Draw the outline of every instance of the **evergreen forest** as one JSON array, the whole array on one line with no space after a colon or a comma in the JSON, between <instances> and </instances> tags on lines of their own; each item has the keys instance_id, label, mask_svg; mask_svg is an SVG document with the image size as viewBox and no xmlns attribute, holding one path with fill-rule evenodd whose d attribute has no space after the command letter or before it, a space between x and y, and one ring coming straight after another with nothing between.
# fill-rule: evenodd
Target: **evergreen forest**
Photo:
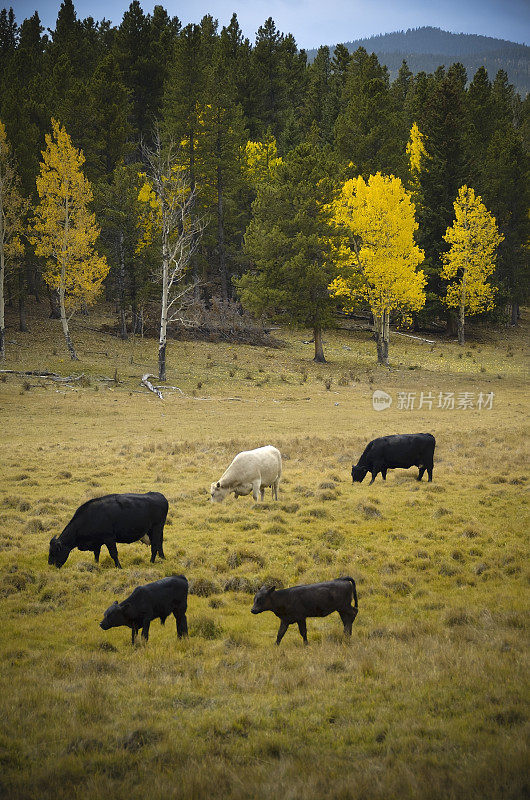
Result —
<instances>
[{"instance_id":1,"label":"evergreen forest","mask_svg":"<svg viewBox=\"0 0 530 800\"><path fill-rule=\"evenodd\" d=\"M50 305L50 314L66 320L68 309L61 311L61 291L67 307L84 313L97 294L116 304L118 335L159 330L161 296L164 327L184 318L189 326L214 306L222 314L260 314L314 329L316 359L321 361L320 330L333 325L339 312L372 314L377 325L368 268L342 284L350 287L347 303L328 289L350 262L370 248L370 219L362 235L344 216L337 197L352 180L361 192L378 173L387 178L380 191L396 185L413 204L411 248L420 248L420 302L383 301L380 322L456 332L459 310L450 304L447 284L448 232L453 224L460 188L468 186L495 228L488 266L487 302L470 304L465 312L483 320L517 324L520 305L527 297L529 99L520 96L502 69L490 76L484 67L469 75L461 62L414 74L404 60L393 79L375 54L360 46L352 52L343 44L320 47L311 61L290 33L281 32L270 17L259 27L254 43L244 36L235 14L224 28L210 14L186 27L159 4L147 15L137 0L132 1L119 25L78 17L72 0L62 0L54 30L44 30L37 13L19 22L11 8L0 12L0 161L12 187L3 191L2 254L3 301L19 309L21 329L30 325L28 296ZM85 238L75 258L82 279L61 281L60 260L49 237L43 245L49 196L42 160L52 129L76 155L83 178ZM97 261L96 279L87 275L88 251ZM163 210L179 196L179 219ZM360 291L357 281L370 281L371 290ZM385 284L384 261L377 279ZM176 287L180 304L170 294Z\"/></svg>"}]
</instances>

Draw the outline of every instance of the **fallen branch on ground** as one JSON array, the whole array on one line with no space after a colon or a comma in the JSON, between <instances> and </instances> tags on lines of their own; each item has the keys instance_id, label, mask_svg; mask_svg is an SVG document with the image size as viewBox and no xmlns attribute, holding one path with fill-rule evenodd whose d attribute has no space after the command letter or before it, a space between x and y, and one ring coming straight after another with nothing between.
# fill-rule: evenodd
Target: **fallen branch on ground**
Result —
<instances>
[{"instance_id":1,"label":"fallen branch on ground","mask_svg":"<svg viewBox=\"0 0 530 800\"><path fill-rule=\"evenodd\" d=\"M432 340L425 339L425 338L396 331L391 331L391 332L401 336L407 337L427 343L432 344L436 344L436 341Z\"/></svg>"},{"instance_id":2,"label":"fallen branch on ground","mask_svg":"<svg viewBox=\"0 0 530 800\"><path fill-rule=\"evenodd\" d=\"M85 377L83 374L64 377L57 374L46 371L27 371L5 370L0 370L0 373L7 374L13 374L22 377L30 376L35 377L66 383L74 381L78 381Z\"/></svg>"},{"instance_id":3,"label":"fallen branch on ground","mask_svg":"<svg viewBox=\"0 0 530 800\"><path fill-rule=\"evenodd\" d=\"M142 376L141 384L145 386L148 390L152 392L159 397L159 399L163 400L163 396L159 389L154 386L149 379L156 377L151 374L147 373Z\"/></svg>"}]
</instances>

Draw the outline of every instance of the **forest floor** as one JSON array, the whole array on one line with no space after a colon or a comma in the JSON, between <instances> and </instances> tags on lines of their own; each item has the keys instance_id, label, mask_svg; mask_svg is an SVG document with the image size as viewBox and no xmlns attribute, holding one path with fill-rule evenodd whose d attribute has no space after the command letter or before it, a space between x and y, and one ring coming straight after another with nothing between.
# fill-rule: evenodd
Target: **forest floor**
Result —
<instances>
[{"instance_id":1,"label":"forest floor","mask_svg":"<svg viewBox=\"0 0 530 800\"><path fill-rule=\"evenodd\" d=\"M476 330L466 346L434 336L435 345L392 334L389 369L375 366L375 345L367 332L329 332L325 337L326 364L314 365L307 331L275 331L286 344L281 349L169 341L167 386L163 402L139 385L143 373L157 371L155 340L120 341L95 329L112 318L104 305L71 326L81 361L69 361L58 322L34 315L29 334L18 333L8 316L6 370L42 370L85 377L66 386L36 377L1 374L0 509L0 797L42 800L172 798L228 800L342 800L523 798L528 791L528 474L526 453L528 312L518 329ZM123 570L116 570L105 550L98 567L90 554L73 551L61 571L47 565L49 537L60 533L82 501L108 492L161 490L171 503L164 541L166 560L149 564L149 549L140 543L118 546ZM349 574L358 582L359 610L351 639L345 640L338 615L308 621L308 648L292 626L278 649L274 645L278 621L272 614L250 615L254 591L266 582L285 586L335 578ZM100 630L103 610L142 583L181 572L189 578L188 640L177 640L174 623L152 623L148 645L131 646L129 629ZM387 481L351 485L350 469L370 439L388 433L426 431L437 437L433 483L416 482L417 470L390 471ZM284 459L279 501L256 504L249 497L211 505L208 490L238 451L270 443L280 448ZM374 411L371 397L377 388L393 397L390 409Z\"/></svg>"}]
</instances>

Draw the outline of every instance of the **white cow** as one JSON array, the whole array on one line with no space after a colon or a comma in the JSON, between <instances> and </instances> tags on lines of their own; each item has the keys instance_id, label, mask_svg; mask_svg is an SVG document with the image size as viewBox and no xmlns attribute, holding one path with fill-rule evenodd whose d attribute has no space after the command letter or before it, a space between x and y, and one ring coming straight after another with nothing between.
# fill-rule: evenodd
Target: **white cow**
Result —
<instances>
[{"instance_id":1,"label":"white cow","mask_svg":"<svg viewBox=\"0 0 530 800\"><path fill-rule=\"evenodd\" d=\"M278 449L270 445L239 453L218 481L211 484L211 502L222 502L229 493L234 492L236 498L251 493L255 501L258 502L258 491L263 501L266 486L271 486L273 499L278 499L278 488L282 471L281 455Z\"/></svg>"}]
</instances>

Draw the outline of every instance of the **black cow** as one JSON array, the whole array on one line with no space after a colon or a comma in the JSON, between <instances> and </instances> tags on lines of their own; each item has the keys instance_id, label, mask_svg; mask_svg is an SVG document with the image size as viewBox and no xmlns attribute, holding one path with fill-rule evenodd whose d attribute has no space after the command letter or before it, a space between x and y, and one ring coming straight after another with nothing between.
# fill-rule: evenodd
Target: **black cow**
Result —
<instances>
[{"instance_id":1,"label":"black cow","mask_svg":"<svg viewBox=\"0 0 530 800\"><path fill-rule=\"evenodd\" d=\"M178 638L186 636L188 632L186 616L188 587L188 582L185 576L179 575L164 578L138 587L121 603L115 602L104 612L104 616L100 626L104 631L114 627L127 626L132 629L132 643L134 644L138 631L142 627L142 637L148 641L150 623L155 619L160 618L162 625L171 613L175 616Z\"/></svg>"},{"instance_id":2,"label":"black cow","mask_svg":"<svg viewBox=\"0 0 530 800\"><path fill-rule=\"evenodd\" d=\"M264 586L256 593L251 613L258 614L269 609L281 620L275 644L279 645L289 625L296 622L304 642L307 646L307 636L306 617L323 617L338 611L344 626L344 632L351 636L353 622L358 614L358 605L355 581L350 577L342 577L331 581L282 589L268 588ZM355 603L354 607L351 606L352 596Z\"/></svg>"},{"instance_id":3,"label":"black cow","mask_svg":"<svg viewBox=\"0 0 530 800\"><path fill-rule=\"evenodd\" d=\"M101 547L105 545L117 568L121 568L116 543L131 543L141 539L146 533L151 542L151 562L155 561L156 553L163 559L163 530L168 510L168 500L159 492L150 492L145 494L112 494L90 500L79 507L72 518L59 537L54 536L50 542L48 563L59 568L65 563L71 550L75 548L84 551L93 551L98 564Z\"/></svg>"},{"instance_id":4,"label":"black cow","mask_svg":"<svg viewBox=\"0 0 530 800\"><path fill-rule=\"evenodd\" d=\"M352 465L352 482L362 482L368 471L372 473L371 485L380 471L384 480L386 480L387 469L418 467L419 471L418 480L421 480L426 469L428 473L428 481L432 482L433 456L436 442L434 436L428 433L391 435L375 439L368 444L356 465Z\"/></svg>"}]
</instances>

